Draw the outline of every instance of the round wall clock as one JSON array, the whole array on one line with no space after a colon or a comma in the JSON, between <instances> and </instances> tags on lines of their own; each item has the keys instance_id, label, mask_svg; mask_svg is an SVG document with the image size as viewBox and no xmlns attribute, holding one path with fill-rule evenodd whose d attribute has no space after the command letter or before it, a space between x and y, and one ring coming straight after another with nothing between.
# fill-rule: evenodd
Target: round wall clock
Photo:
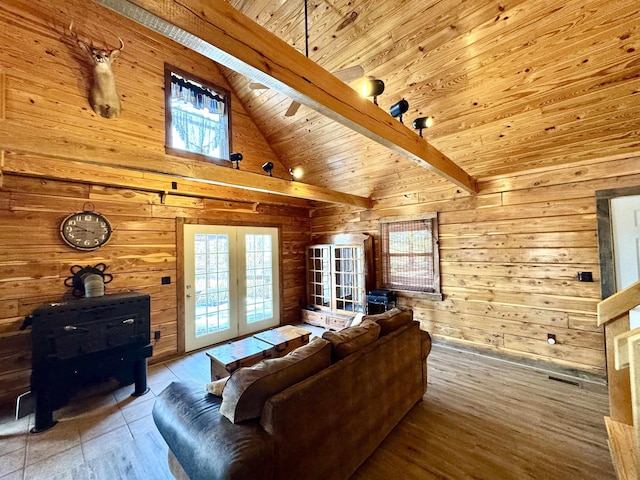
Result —
<instances>
[{"instance_id":1,"label":"round wall clock","mask_svg":"<svg viewBox=\"0 0 640 480\"><path fill-rule=\"evenodd\" d=\"M71 214L62 221L60 228L60 232L63 239L69 246L82 250L93 250L102 246L108 242L112 234L112 228L109 222L105 216L96 212L90 211L85 211Z\"/></svg>"}]
</instances>

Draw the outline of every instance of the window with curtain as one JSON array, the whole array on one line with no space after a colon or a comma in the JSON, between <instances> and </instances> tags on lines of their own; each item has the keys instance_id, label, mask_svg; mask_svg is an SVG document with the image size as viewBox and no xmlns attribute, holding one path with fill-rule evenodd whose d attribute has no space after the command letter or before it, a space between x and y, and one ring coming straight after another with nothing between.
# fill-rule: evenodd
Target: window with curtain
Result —
<instances>
[{"instance_id":1,"label":"window with curtain","mask_svg":"<svg viewBox=\"0 0 640 480\"><path fill-rule=\"evenodd\" d=\"M208 83L176 68L165 65L166 135L167 149L178 156L182 151L215 159L228 160L230 149L230 116L229 91Z\"/></svg>"},{"instance_id":2,"label":"window with curtain","mask_svg":"<svg viewBox=\"0 0 640 480\"><path fill-rule=\"evenodd\" d=\"M380 231L383 287L394 290L402 290L420 292L440 295L439 261L437 223L437 216L433 214L417 216L380 219Z\"/></svg>"}]
</instances>

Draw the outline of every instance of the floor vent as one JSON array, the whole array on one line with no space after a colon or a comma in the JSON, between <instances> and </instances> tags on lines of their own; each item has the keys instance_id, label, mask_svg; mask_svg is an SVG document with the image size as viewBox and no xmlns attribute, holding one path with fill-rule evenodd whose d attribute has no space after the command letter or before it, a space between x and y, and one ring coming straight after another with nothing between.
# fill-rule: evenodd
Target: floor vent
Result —
<instances>
[{"instance_id":1,"label":"floor vent","mask_svg":"<svg viewBox=\"0 0 640 480\"><path fill-rule=\"evenodd\" d=\"M548 379L551 380L571 385L578 387L581 387L581 383L574 381L561 378L552 376L548 376Z\"/></svg>"}]
</instances>

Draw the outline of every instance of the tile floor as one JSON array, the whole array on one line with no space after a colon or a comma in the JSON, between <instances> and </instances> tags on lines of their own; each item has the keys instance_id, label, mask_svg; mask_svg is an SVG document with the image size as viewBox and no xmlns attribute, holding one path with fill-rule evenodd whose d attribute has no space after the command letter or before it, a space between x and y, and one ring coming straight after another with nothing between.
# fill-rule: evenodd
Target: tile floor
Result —
<instances>
[{"instance_id":1,"label":"tile floor","mask_svg":"<svg viewBox=\"0 0 640 480\"><path fill-rule=\"evenodd\" d=\"M174 380L192 380L204 384L210 381L210 361L205 352L201 351L188 356L149 367L147 377L150 392L140 397L132 397L133 385L119 388L116 381L109 381L85 388L78 392L66 406L54 412L54 417L59 423L49 430L36 435L28 433L35 423L33 413L15 422L14 411L0 411L0 480L38 480L43 479L100 480L133 479L148 480L173 479L166 462L167 446L156 428L151 415L155 397ZM313 332L311 338L323 333L324 329L308 325L298 325Z\"/></svg>"},{"instance_id":2,"label":"tile floor","mask_svg":"<svg viewBox=\"0 0 640 480\"><path fill-rule=\"evenodd\" d=\"M203 351L187 357L149 367L147 380L150 392L142 397L132 397L133 385L121 387L114 381L109 381L85 388L78 392L66 406L54 412L54 418L60 422L51 429L36 435L28 433L34 422L33 414L16 421L11 411L0 412L0 480L78 479L147 478L159 479L172 478L166 463L167 446L156 428L151 415L155 397L173 380L193 380L203 384L209 381L210 371L209 359ZM132 449L139 450L139 455L129 455Z\"/></svg>"}]
</instances>

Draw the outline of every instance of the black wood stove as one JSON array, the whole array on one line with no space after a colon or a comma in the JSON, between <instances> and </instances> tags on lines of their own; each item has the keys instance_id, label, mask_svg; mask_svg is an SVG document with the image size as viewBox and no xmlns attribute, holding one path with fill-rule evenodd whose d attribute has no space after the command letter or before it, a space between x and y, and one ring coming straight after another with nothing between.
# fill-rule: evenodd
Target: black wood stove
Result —
<instances>
[{"instance_id":1,"label":"black wood stove","mask_svg":"<svg viewBox=\"0 0 640 480\"><path fill-rule=\"evenodd\" d=\"M114 377L124 385L135 383L134 396L144 395L148 390L146 381L147 359L153 354L150 342L150 295L133 293L122 293L49 304L36 309L25 321L25 326L32 325L32 362L31 389L35 402L35 426L31 433L37 433L52 427L57 423L53 418L53 411L65 405L78 387L89 382Z\"/></svg>"}]
</instances>

